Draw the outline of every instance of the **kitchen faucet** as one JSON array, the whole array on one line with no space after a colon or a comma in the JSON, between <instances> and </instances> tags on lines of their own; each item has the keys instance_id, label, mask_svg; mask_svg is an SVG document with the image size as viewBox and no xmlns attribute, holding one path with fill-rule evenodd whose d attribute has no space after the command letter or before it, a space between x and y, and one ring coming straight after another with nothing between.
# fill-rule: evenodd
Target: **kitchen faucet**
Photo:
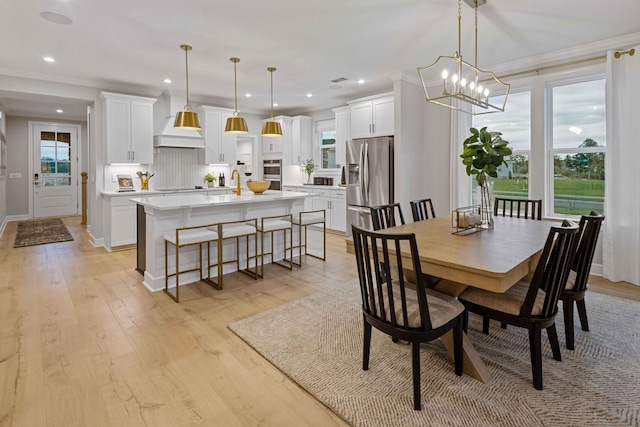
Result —
<instances>
[{"instance_id":1,"label":"kitchen faucet","mask_svg":"<svg viewBox=\"0 0 640 427\"><path fill-rule=\"evenodd\" d=\"M237 182L237 186L236 190L233 190L231 191L239 196L241 195L240 180L240 172L236 169L235 169L232 171L231 180L233 180L235 175L237 175L237 179L236 184Z\"/></svg>"}]
</instances>

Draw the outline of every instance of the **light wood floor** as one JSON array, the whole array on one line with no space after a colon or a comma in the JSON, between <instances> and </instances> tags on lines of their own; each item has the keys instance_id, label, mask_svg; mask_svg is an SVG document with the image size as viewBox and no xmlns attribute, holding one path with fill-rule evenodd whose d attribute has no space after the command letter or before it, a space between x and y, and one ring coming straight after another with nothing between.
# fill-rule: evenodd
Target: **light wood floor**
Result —
<instances>
[{"instance_id":1,"label":"light wood floor","mask_svg":"<svg viewBox=\"0 0 640 427\"><path fill-rule=\"evenodd\" d=\"M78 216L63 219L76 240L69 242L13 249L17 223L9 223L0 241L0 426L343 426L347 424L275 368L228 329L227 324L315 292L331 281L345 281L358 277L353 256L346 253L343 236L327 234L327 262L307 257L302 268L289 271L276 266L267 266L265 279L256 281L241 274L225 276L225 290L217 291L200 282L181 288L181 304L176 304L162 292L151 293L141 283L141 277L135 270L135 250L108 253L104 249L92 247ZM591 290L640 300L640 288L627 284L614 284L594 277Z\"/></svg>"}]
</instances>

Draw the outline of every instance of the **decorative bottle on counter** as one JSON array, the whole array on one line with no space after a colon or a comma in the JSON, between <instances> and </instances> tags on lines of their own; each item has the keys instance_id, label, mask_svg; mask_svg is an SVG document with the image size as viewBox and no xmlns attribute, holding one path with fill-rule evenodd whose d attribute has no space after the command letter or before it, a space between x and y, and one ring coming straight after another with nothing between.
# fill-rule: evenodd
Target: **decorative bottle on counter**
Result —
<instances>
[{"instance_id":1,"label":"decorative bottle on counter","mask_svg":"<svg viewBox=\"0 0 640 427\"><path fill-rule=\"evenodd\" d=\"M219 178L219 186L221 187L225 187L225 180L224 173L220 173Z\"/></svg>"}]
</instances>

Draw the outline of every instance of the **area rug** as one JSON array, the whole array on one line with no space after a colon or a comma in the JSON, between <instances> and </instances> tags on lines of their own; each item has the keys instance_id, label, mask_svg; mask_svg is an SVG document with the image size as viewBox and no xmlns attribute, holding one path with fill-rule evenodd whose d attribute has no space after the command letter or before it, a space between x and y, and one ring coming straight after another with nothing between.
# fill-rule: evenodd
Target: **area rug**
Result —
<instances>
[{"instance_id":1,"label":"area rug","mask_svg":"<svg viewBox=\"0 0 640 427\"><path fill-rule=\"evenodd\" d=\"M64 224L61 219L48 219L44 220L37 220L23 221L18 223L16 238L14 244L14 248L24 247L52 243L68 241L72 241L73 238Z\"/></svg>"},{"instance_id":2,"label":"area rug","mask_svg":"<svg viewBox=\"0 0 640 427\"><path fill-rule=\"evenodd\" d=\"M425 345L421 354L422 411L413 411L410 344L394 343L385 335L374 329L369 371L362 371L362 319L357 281L350 282L230 324L229 328L289 377L353 426L640 426L640 303L593 293L587 294L587 307L591 332L576 331L575 351L564 348L562 313L558 314L557 325L562 352L562 362L553 361L547 338L543 332L543 365L544 391L535 390L532 383L527 330L513 327L503 330L497 322L492 322L489 336L481 333L481 318L470 315L469 336L492 376L489 382L483 383L468 376L456 377L451 359L438 341Z\"/></svg>"}]
</instances>

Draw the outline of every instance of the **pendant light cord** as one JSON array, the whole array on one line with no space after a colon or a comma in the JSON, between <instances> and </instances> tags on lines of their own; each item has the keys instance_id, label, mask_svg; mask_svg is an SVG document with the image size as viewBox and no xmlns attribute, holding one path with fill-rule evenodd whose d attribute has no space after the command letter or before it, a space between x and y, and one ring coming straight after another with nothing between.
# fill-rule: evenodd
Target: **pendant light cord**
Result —
<instances>
[{"instance_id":1,"label":"pendant light cord","mask_svg":"<svg viewBox=\"0 0 640 427\"><path fill-rule=\"evenodd\" d=\"M271 89L271 119L272 121L274 117L273 108L274 103L273 102L273 72L276 71L276 68L272 67L270 67L269 66L268 71L270 71Z\"/></svg>"},{"instance_id":2,"label":"pendant light cord","mask_svg":"<svg viewBox=\"0 0 640 427\"><path fill-rule=\"evenodd\" d=\"M190 111L191 109L189 101L189 82L188 61L188 51L192 49L192 47L188 45L181 45L181 48L185 51L185 55L186 77L186 105L184 106L184 110L186 111Z\"/></svg>"},{"instance_id":3,"label":"pendant light cord","mask_svg":"<svg viewBox=\"0 0 640 427\"><path fill-rule=\"evenodd\" d=\"M231 60L234 64L234 112L234 116L238 116L237 101L237 83L236 64L241 60L238 58L231 58Z\"/></svg>"}]
</instances>

